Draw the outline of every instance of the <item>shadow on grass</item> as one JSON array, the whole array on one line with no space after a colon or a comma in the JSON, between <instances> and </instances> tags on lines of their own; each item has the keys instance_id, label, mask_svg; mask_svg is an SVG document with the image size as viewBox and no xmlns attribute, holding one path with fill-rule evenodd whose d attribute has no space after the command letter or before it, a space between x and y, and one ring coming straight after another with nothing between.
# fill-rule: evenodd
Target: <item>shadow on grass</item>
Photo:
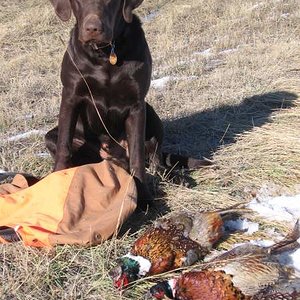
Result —
<instances>
[{"instance_id":1,"label":"shadow on grass","mask_svg":"<svg viewBox=\"0 0 300 300\"><path fill-rule=\"evenodd\" d=\"M296 94L284 91L277 91L258 95L244 99L239 105L227 105L205 111L197 112L191 115L177 119L164 121L165 135L163 150L169 153L178 153L182 155L198 158L206 157L211 158L216 150L221 146L234 143L238 135L272 121L270 117L273 112L286 108L293 107L293 101L299 97Z\"/></svg>"},{"instance_id":2,"label":"shadow on grass","mask_svg":"<svg viewBox=\"0 0 300 300\"><path fill-rule=\"evenodd\" d=\"M160 187L160 179L156 176L151 175L147 173L147 183L149 188L152 195L155 195L152 205L147 208L146 210L142 211L140 209L136 209L136 210L123 225L118 235L123 235L124 233L129 232L132 234L140 230L144 226L151 224L155 220L160 217L161 217L171 211L164 199L165 193Z\"/></svg>"},{"instance_id":3,"label":"shadow on grass","mask_svg":"<svg viewBox=\"0 0 300 300\"><path fill-rule=\"evenodd\" d=\"M144 226L150 225L151 224L157 219L171 211L164 200L155 200L155 204L149 208L146 212L143 212L137 209L123 225L119 233L119 237L128 232L132 234L138 231Z\"/></svg>"},{"instance_id":4,"label":"shadow on grass","mask_svg":"<svg viewBox=\"0 0 300 300\"><path fill-rule=\"evenodd\" d=\"M163 147L163 151L169 153L177 153L188 157L201 158L205 157L211 159L218 148L235 142L237 137L241 134L263 125L272 121L271 114L276 111L293 106L293 101L299 97L296 94L284 91L277 91L245 98L239 105L227 105L205 111L197 112L188 116L172 120L164 120L165 134ZM125 231L131 228L131 232L137 231L144 225L169 212L169 209L164 201L155 201L155 204L146 214L142 212L136 212L130 219L124 228ZM182 180L181 184L187 184L191 187L195 186L195 182L188 172L177 171L172 180ZM163 198L163 192L159 186L160 179L156 178L156 184L150 182L149 186L154 187L156 197Z\"/></svg>"}]
</instances>

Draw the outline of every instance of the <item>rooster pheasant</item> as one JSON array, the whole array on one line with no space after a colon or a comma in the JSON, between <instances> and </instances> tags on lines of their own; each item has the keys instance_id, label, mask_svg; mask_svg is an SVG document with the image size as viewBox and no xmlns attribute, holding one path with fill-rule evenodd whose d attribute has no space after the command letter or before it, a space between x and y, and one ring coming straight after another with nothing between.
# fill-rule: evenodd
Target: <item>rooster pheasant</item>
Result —
<instances>
[{"instance_id":1,"label":"rooster pheasant","mask_svg":"<svg viewBox=\"0 0 300 300\"><path fill-rule=\"evenodd\" d=\"M300 284L299 279L293 283L294 287L289 290L283 288L291 275L292 270L281 265L276 256L288 250L293 250L300 246L297 240L300 236L300 226L298 221L293 231L277 244L267 248L251 245L244 245L237 247L232 250L218 256L207 263L208 268L203 270L187 272L178 277L159 283L151 288L146 298L151 299L201 300L238 300L242 299L261 300L273 300L277 299L287 300L300 299Z\"/></svg>"},{"instance_id":2,"label":"rooster pheasant","mask_svg":"<svg viewBox=\"0 0 300 300\"><path fill-rule=\"evenodd\" d=\"M120 288L125 287L131 282L146 275L151 275L158 274L181 267L191 265L197 261L203 259L220 239L223 235L223 223L224 219L231 217L245 210L237 205L228 209L210 212L203 212L191 214L185 213L178 214L170 218L160 220L152 226L140 237L135 242L130 252L118 260L118 266L109 273L113 279L115 287Z\"/></svg>"}]
</instances>

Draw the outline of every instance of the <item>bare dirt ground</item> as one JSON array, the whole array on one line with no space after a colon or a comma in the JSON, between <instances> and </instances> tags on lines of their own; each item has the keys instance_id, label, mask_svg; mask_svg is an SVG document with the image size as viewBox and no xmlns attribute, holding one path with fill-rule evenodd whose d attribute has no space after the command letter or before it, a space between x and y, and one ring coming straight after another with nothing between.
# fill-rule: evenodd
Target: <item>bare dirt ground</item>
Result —
<instances>
[{"instance_id":1,"label":"bare dirt ground","mask_svg":"<svg viewBox=\"0 0 300 300\"><path fill-rule=\"evenodd\" d=\"M182 210L198 210L225 207L241 201L249 201L264 185L270 195L299 193L300 173L300 22L300 1L268 0L255 1L231 0L227 1L203 0L146 0L136 13L141 17L154 61L153 83L147 98L164 121L166 136L164 150L196 157L207 157L215 162L214 166L187 175L188 187L171 182L163 176L149 179L161 214ZM61 86L59 76L61 62L65 47L59 39L67 40L74 20L67 23L59 22L48 0L1 0L0 7L0 169L21 172L28 172L38 176L43 176L50 172L52 162L45 148L43 138L44 133L56 124L60 100ZM140 215L140 230L106 242L102 245L87 249L69 246L61 247L48 251L24 248L22 244L10 245L0 245L0 299L140 299L150 283L144 280L122 295L113 289L107 272L114 264L115 258L126 253L132 241L156 215L151 211L146 215ZM251 214L247 218L260 223L260 230L252 235L235 234L219 245L219 249L227 249L234 243L256 238L266 238L271 228L283 234L291 225L284 222L272 222Z\"/></svg>"}]
</instances>

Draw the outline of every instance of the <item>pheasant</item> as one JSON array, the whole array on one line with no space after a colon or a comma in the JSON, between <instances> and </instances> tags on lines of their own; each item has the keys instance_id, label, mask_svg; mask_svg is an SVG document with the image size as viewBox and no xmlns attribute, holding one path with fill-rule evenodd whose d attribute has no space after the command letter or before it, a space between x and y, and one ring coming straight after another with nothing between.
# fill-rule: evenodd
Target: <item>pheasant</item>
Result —
<instances>
[{"instance_id":1,"label":"pheasant","mask_svg":"<svg viewBox=\"0 0 300 300\"><path fill-rule=\"evenodd\" d=\"M191 265L205 257L216 243L220 240L223 235L223 221L227 218L232 217L246 209L239 207L242 205L237 205L224 210L205 212L200 212L192 214L186 213L181 213L169 218L162 219L153 224L145 233L136 240L129 253L118 260L118 265L110 273L115 287L120 288L125 287L131 282L146 275L153 275L158 274L181 267Z\"/></svg>"},{"instance_id":2,"label":"pheasant","mask_svg":"<svg viewBox=\"0 0 300 300\"><path fill-rule=\"evenodd\" d=\"M203 270L187 272L178 277L159 283L151 288L145 299L165 299L188 300L238 300L243 299L248 300L269 300L280 299L285 300L300 299L300 286L299 279L295 284L295 289L281 291L280 287L291 277L292 270L281 265L277 259L277 255L289 250L293 250L300 246L297 240L300 236L300 225L298 220L293 231L285 237L282 241L267 248L251 245L245 245L239 246L225 253L218 256L207 263L208 268ZM278 287L274 289L271 287L277 284Z\"/></svg>"},{"instance_id":3,"label":"pheasant","mask_svg":"<svg viewBox=\"0 0 300 300\"><path fill-rule=\"evenodd\" d=\"M222 271L204 270L202 271L194 271L183 274L179 277L164 281L152 287L146 297L146 299L160 299L193 300L239 300L246 299L244 294L237 288L233 285L231 276Z\"/></svg>"},{"instance_id":4,"label":"pheasant","mask_svg":"<svg viewBox=\"0 0 300 300\"><path fill-rule=\"evenodd\" d=\"M251 300L299 300L300 298L300 279L293 279L291 280L283 281L276 284L272 286L270 286L261 291L252 297Z\"/></svg>"}]
</instances>

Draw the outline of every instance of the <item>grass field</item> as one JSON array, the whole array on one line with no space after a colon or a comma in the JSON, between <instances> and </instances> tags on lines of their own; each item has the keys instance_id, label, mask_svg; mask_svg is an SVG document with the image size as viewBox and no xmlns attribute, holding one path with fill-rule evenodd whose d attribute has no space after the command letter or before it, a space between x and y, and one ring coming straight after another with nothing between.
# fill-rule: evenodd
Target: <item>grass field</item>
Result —
<instances>
[{"instance_id":1,"label":"grass field","mask_svg":"<svg viewBox=\"0 0 300 300\"><path fill-rule=\"evenodd\" d=\"M248 201L263 189L268 195L294 194L300 191L300 15L300 4L298 0L265 0L257 1L230 0L226 1L208 0L161 0L146 0L136 13L143 19L143 25L153 57L153 84L147 97L163 120L166 133L164 150L196 157L207 157L215 162L214 166L187 175L190 183L188 187L170 182L164 176L151 179L149 183L153 188L160 214L183 210L204 210L223 207L242 201ZM67 41L74 20L64 24L57 19L49 1L44 0L1 0L0 8L0 169L21 172L27 172L40 176L50 173L52 162L44 146L43 134L56 124L60 100L61 86L59 77L60 65L65 48L60 39ZM150 283L145 280L121 295L113 289L108 273L116 257L126 253L131 243L147 224L158 216L151 210L147 215L139 214L141 229L92 248L58 247L50 251L24 248L22 244L0 245L0 299L140 299ZM219 245L219 249L228 249L231 244L251 239L268 237L270 227L281 233L286 232L291 224L263 219L254 214L248 214L248 218L260 224L260 230L252 235L235 234Z\"/></svg>"}]
</instances>

